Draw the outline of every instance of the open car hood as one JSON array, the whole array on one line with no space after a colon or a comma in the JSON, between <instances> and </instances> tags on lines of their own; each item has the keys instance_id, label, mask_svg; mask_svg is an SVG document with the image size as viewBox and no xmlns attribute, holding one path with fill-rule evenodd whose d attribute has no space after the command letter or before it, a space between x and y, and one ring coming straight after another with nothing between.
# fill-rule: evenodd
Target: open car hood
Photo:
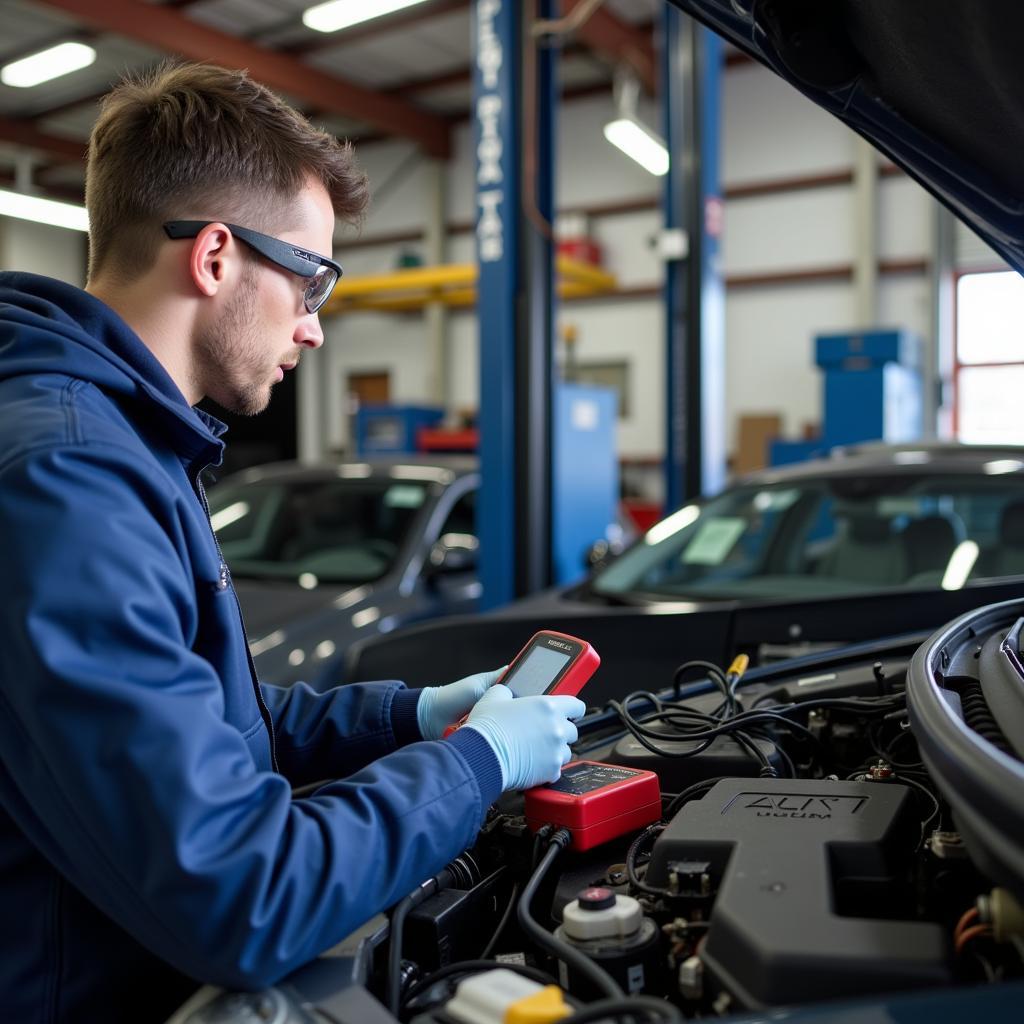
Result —
<instances>
[{"instance_id":1,"label":"open car hood","mask_svg":"<svg viewBox=\"0 0 1024 1024\"><path fill-rule=\"evenodd\" d=\"M814 102L834 114L904 170L971 227L1018 271L1024 270L1024 180L1020 168L1024 152L1024 62L1019 51L1024 27L1024 5L1014 0L929 0L926 4L886 0L670 0L674 4L780 75Z\"/></svg>"}]
</instances>

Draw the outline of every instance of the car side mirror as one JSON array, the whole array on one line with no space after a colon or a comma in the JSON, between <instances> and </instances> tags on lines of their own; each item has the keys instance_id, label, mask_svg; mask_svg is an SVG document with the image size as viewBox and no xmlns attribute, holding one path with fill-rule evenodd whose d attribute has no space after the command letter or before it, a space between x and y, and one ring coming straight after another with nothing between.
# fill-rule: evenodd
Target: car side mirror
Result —
<instances>
[{"instance_id":1,"label":"car side mirror","mask_svg":"<svg viewBox=\"0 0 1024 1024\"><path fill-rule=\"evenodd\" d=\"M427 562L427 571L432 575L474 571L477 567L479 542L473 534L447 533L432 545Z\"/></svg>"},{"instance_id":2,"label":"car side mirror","mask_svg":"<svg viewBox=\"0 0 1024 1024\"><path fill-rule=\"evenodd\" d=\"M591 571L604 567L614 556L611 550L611 546L606 539L602 538L594 542L586 551L584 557L584 569Z\"/></svg>"},{"instance_id":3,"label":"car side mirror","mask_svg":"<svg viewBox=\"0 0 1024 1024\"><path fill-rule=\"evenodd\" d=\"M584 568L591 572L604 568L619 557L625 549L625 545L621 542L602 538L594 542L587 550L584 557Z\"/></svg>"}]
</instances>

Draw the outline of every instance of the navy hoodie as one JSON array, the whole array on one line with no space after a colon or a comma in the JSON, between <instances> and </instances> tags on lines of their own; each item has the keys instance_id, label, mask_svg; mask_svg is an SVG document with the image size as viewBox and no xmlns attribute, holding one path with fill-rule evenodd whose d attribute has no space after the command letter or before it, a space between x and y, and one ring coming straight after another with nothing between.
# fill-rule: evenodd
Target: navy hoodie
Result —
<instances>
[{"instance_id":1,"label":"navy hoodie","mask_svg":"<svg viewBox=\"0 0 1024 1024\"><path fill-rule=\"evenodd\" d=\"M162 1021L200 982L247 988L267 986L329 947L469 847L502 783L499 763L482 735L463 729L448 741L422 742L416 724L417 693L395 682L355 685L320 694L301 684L285 691L256 681L232 584L210 527L198 474L221 457L223 425L191 407L149 350L109 307L79 289L37 275L2 273L0 282L0 697L0 1021ZM292 799L291 786L335 778L307 799Z\"/></svg>"}]
</instances>

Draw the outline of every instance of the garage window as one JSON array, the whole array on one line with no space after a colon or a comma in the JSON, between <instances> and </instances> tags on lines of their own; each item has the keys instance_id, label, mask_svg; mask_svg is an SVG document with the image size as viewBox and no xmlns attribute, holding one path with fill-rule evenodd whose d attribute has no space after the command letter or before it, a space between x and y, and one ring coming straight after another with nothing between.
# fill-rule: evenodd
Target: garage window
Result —
<instances>
[{"instance_id":1,"label":"garage window","mask_svg":"<svg viewBox=\"0 0 1024 1024\"><path fill-rule=\"evenodd\" d=\"M956 395L956 434L960 441L983 444L1024 444L1024 279L1014 271L964 274L957 282L955 383Z\"/></svg>"}]
</instances>

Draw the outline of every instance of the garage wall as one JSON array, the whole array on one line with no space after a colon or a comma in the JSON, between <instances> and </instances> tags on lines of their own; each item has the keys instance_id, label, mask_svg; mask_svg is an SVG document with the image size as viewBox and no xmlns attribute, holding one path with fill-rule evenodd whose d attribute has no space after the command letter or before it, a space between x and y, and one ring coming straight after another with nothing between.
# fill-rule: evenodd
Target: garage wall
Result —
<instances>
[{"instance_id":1,"label":"garage wall","mask_svg":"<svg viewBox=\"0 0 1024 1024\"><path fill-rule=\"evenodd\" d=\"M855 290L849 276L817 281L801 279L800 272L852 265L856 235L854 192L851 184L829 184L753 196L728 195L744 186L847 172L853 167L855 137L761 67L746 63L726 70L723 97L722 160L726 210L721 256L727 283L727 428L731 446L739 415L779 411L791 437L820 418L820 380L811 358L814 333L870 326L905 327L927 336L930 329L929 282L922 264L929 259L934 203L927 194L903 175L884 175L878 180L878 258L890 268L879 275L875 324L855 323ZM579 362L623 361L629 365L630 415L619 423L620 453L641 459L661 456L664 412L661 268L650 244L660 225L659 183L605 142L600 130L611 109L610 94L563 103L559 119L559 208L605 208L591 217L590 228L626 295L563 304L559 323L577 328ZM343 382L351 371L389 371L395 400L420 403L429 397L433 372L426 317L372 314L335 318L325 323L329 343L309 366L326 379L324 417L328 447L342 449L349 441ZM424 253L421 237L429 204L426 169L410 144L396 141L364 145L358 154L373 183L375 202L355 246L351 230L338 231L338 251L349 275L393 269L402 252ZM79 285L85 281L84 235L0 217L0 267L47 273ZM472 262L474 197L471 124L456 129L454 155L445 170L447 261ZM477 405L478 327L474 310L449 312L447 386L452 407L470 409ZM995 256L965 228L957 229L957 265L962 268L998 266ZM786 283L751 280L771 275L793 278ZM648 103L642 113L655 125L657 114ZM608 213L610 205L650 206Z\"/></svg>"},{"instance_id":2,"label":"garage wall","mask_svg":"<svg viewBox=\"0 0 1024 1024\"><path fill-rule=\"evenodd\" d=\"M0 217L0 269L35 273L59 279L82 287L85 283L87 254L85 234L79 232L7 217Z\"/></svg>"},{"instance_id":3,"label":"garage wall","mask_svg":"<svg viewBox=\"0 0 1024 1024\"><path fill-rule=\"evenodd\" d=\"M880 274L875 324L855 323L856 296L851 278L757 284L748 279L853 265L857 232L853 185L843 184L727 199L721 261L726 280L745 279L727 287L727 422L730 447L733 443L739 415L778 410L790 436L820 419L820 379L812 363L813 336L818 332L874 326L905 327L926 334L930 329L928 279L922 266L930 251L932 199L902 174L878 180L878 256L884 263L917 263L916 269ZM627 361L631 372L631 416L619 424L620 453L630 457L658 457L663 451L663 318L660 299L661 268L650 244L660 225L659 183L607 144L600 131L611 110L610 95L565 102L559 116L558 191L560 208L601 207L637 200L649 200L652 208L593 216L590 231L604 248L606 265L632 295L566 303L559 320L577 327L579 361ZM723 98L722 159L724 191L752 184L849 172L855 163L855 135L758 65L742 64L726 71ZM429 392L430 368L426 325L423 316L346 317L330 323L332 373L339 379L347 366L392 365L396 398L422 401ZM388 182L409 149L400 143L365 147L360 156L382 194L365 225L364 238L421 230L423 223L423 180L415 168ZM446 170L450 261L472 260L473 174L470 124L456 132L454 158ZM449 319L451 401L456 408L476 405L476 326L473 312L453 312ZM345 253L344 241L339 244L348 273L391 269L400 250L423 250L411 241ZM344 425L331 426L335 443L346 442ZM658 115L649 105L644 113L653 125Z\"/></svg>"}]
</instances>

